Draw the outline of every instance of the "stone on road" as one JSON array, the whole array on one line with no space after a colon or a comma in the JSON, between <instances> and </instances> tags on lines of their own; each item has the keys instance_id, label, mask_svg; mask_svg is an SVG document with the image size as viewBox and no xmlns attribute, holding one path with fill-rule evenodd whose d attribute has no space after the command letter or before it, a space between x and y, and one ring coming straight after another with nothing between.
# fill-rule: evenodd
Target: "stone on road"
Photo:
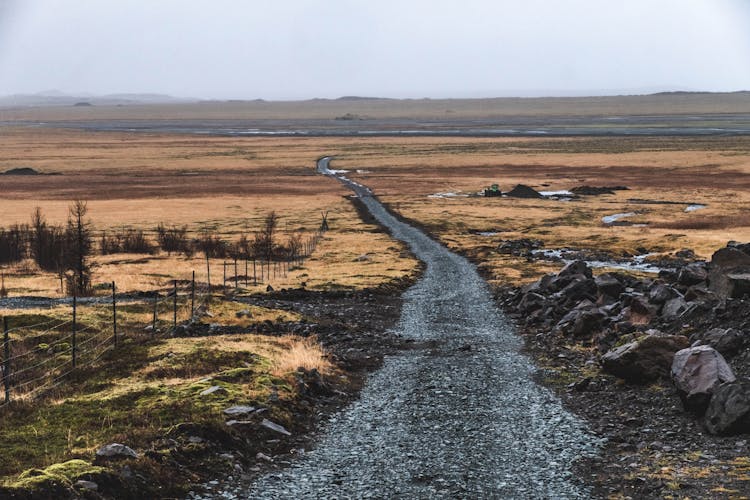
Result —
<instances>
[{"instance_id":1,"label":"stone on road","mask_svg":"<svg viewBox=\"0 0 750 500\"><path fill-rule=\"evenodd\" d=\"M589 492L572 477L571 467L576 458L596 452L597 439L587 433L584 423L565 410L554 394L532 381L535 368L519 351L520 341L509 322L497 308L486 284L467 260L451 252L416 229L392 217L366 188L340 177L341 181L352 187L375 217L398 239L405 241L427 266L423 278L407 292L397 332L425 347L386 358L382 368L370 376L359 400L331 419L317 448L283 472L262 477L240 497L257 498L588 498ZM328 159L322 159L318 169L326 174Z\"/></svg>"}]
</instances>

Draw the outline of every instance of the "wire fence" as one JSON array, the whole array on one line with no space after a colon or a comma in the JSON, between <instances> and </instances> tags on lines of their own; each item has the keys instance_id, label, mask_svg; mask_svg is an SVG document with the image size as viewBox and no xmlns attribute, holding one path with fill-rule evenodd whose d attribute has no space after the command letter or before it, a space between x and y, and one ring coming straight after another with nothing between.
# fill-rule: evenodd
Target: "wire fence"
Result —
<instances>
[{"instance_id":1,"label":"wire fence","mask_svg":"<svg viewBox=\"0 0 750 500\"><path fill-rule=\"evenodd\" d=\"M54 320L31 324L23 324L24 316L4 316L3 321L3 332L0 369L0 383L3 393L0 399L0 408L14 401L35 399L63 383L66 376L77 370L94 366L109 351L123 347L117 345L123 332L118 332L118 298L116 284L113 282L111 304L81 305L75 296L70 309L70 319ZM193 278L180 287L177 280L173 280L173 288L169 293L152 292L154 299L127 300L127 304L154 305L153 330L141 340L172 333L180 321L186 321L193 317L195 309L208 301L211 290L206 286L196 287L194 273Z\"/></svg>"},{"instance_id":2,"label":"wire fence","mask_svg":"<svg viewBox=\"0 0 750 500\"><path fill-rule=\"evenodd\" d=\"M73 297L69 319L53 319L26 325L22 316L4 316L2 322L2 345L0 351L0 409L14 401L28 401L42 396L65 382L67 376L77 370L95 367L107 352L125 347L121 343L122 330L118 330L118 319L123 313L118 311L118 299L116 283L112 282L111 303L81 304L77 297ZM234 287L264 284L274 278L286 277L292 267L303 265L316 249L324 233L322 229L300 242L300 248L284 259L242 260L225 261L223 267L223 281L218 287L211 285L210 262L207 258L206 283L197 284L194 270L191 278L184 280L174 279L170 290L155 290L140 299L128 297L127 305L142 304L151 316L150 324L137 325L147 334L139 336L141 341L175 333L180 322L191 320L201 307L207 307L214 291ZM88 313L82 321L81 313L83 308ZM119 305L124 306L120 296Z\"/></svg>"}]
</instances>

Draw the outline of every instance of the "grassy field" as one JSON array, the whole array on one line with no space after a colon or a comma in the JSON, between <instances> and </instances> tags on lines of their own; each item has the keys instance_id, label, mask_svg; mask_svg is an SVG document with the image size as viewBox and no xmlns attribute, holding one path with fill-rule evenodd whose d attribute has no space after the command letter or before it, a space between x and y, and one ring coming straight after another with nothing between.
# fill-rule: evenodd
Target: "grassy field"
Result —
<instances>
[{"instance_id":1,"label":"grassy field","mask_svg":"<svg viewBox=\"0 0 750 500\"><path fill-rule=\"evenodd\" d=\"M477 257L500 283L533 280L548 268L499 254L495 249L502 240L525 238L541 239L547 248L570 247L609 251L616 255L635 255L644 250L667 254L687 247L706 258L730 240L747 241L750 237L750 218L746 215L750 204L750 139L742 137L704 138L464 139L417 139L397 142L385 140L376 145L340 150L332 167L351 170L350 177L373 188L379 197L402 215L421 224L450 247ZM615 195L587 196L571 201L475 197L476 193L491 183L498 183L504 192L521 183L542 191L568 190L577 186L626 186L629 190L615 191ZM620 213L636 213L628 220L633 226L607 226L601 217ZM684 210L691 204L704 204L706 208L689 213ZM481 237L478 232L498 233ZM641 203L645 200L670 204ZM445 196L440 193L452 193L460 196Z\"/></svg>"},{"instance_id":2,"label":"grassy field","mask_svg":"<svg viewBox=\"0 0 750 500\"><path fill-rule=\"evenodd\" d=\"M120 228L144 229L151 237L157 224L187 226L192 236L208 228L230 241L257 230L271 209L280 214L280 241L297 231L313 234L327 211L330 229L305 264L269 282L275 288L303 286L313 290L360 290L385 284L412 274L418 264L407 251L373 224L362 220L344 187L314 173L316 157L334 155L333 168L350 170L348 176L372 188L393 210L420 224L451 248L474 257L496 284L527 282L558 266L502 255L496 250L501 241L520 238L540 238L548 248L577 247L630 255L643 251L667 253L689 247L705 258L729 240L750 241L750 139L742 137L682 138L479 139L475 138L234 138L156 134L92 133L59 129L3 128L0 137L0 171L29 166L46 175L0 177L0 227L29 222L34 207L40 207L50 223L64 223L71 199L88 199L90 220L95 233ZM150 313L146 305L123 306L122 327L130 348L106 355L94 368L75 374L67 387L49 395L42 406L25 400L4 412L0 439L6 445L0 468L3 484L21 486L53 476L69 482L84 473L102 473L90 463L95 447L116 440L167 455L161 439L186 420L214 429L222 428L221 408L239 402L270 407L270 417L285 425L295 426L288 406L275 404L276 398L293 406L299 397L293 383L297 366L315 367L334 381L343 376L313 339L290 336L273 337L250 334L151 340L143 335ZM199 283L206 284L205 261L200 254L190 258L162 253L154 255L121 254L93 257L94 285L117 281L119 291L166 290L173 279L187 279L195 269ZM582 186L626 186L630 189L568 202L479 197L474 194L493 182L506 191L521 182L539 190L553 191ZM60 296L58 277L26 262L2 269L9 295ZM284 311L253 309L250 319L237 317L239 305L229 300L215 302L209 322L249 329L255 324L300 319ZM68 308L32 311L0 310L17 322L40 317L63 321ZM602 216L634 211L631 221L645 226L605 226ZM95 325L108 312L91 309L81 319ZM200 392L216 382L225 389L216 395L201 397ZM211 260L212 283L216 284L224 262ZM266 284L241 288L240 295L264 292ZM684 212L692 202L707 205L702 211ZM674 204L644 204L634 200L668 201ZM148 459L142 467L157 467L157 459Z\"/></svg>"}]
</instances>

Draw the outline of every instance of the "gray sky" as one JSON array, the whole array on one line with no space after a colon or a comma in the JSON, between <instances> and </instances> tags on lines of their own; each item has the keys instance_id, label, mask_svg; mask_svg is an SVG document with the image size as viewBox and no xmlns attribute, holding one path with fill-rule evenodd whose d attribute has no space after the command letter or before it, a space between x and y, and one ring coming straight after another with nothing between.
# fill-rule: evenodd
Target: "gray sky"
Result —
<instances>
[{"instance_id":1,"label":"gray sky","mask_svg":"<svg viewBox=\"0 0 750 500\"><path fill-rule=\"evenodd\" d=\"M667 89L725 91L750 89L750 0L225 0L0 0L0 95L57 90L72 93L156 92L186 97L287 99L357 95L397 97L476 97L518 95L576 95L617 91L646 92Z\"/></svg>"}]
</instances>

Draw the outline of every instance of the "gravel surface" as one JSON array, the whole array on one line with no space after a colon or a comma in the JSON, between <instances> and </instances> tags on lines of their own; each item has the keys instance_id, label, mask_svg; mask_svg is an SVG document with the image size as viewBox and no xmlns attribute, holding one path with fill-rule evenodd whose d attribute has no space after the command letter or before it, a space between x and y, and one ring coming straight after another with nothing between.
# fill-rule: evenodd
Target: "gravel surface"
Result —
<instances>
[{"instance_id":1,"label":"gravel surface","mask_svg":"<svg viewBox=\"0 0 750 500\"><path fill-rule=\"evenodd\" d=\"M582 422L563 408L552 392L531 381L535 368L519 351L521 343L508 321L495 305L485 282L467 260L448 251L418 230L395 219L364 187L337 176L341 181L353 188L376 218L428 265L422 279L405 293L402 316L395 332L406 338L414 339L419 347L386 358L383 367L369 378L358 401L331 419L317 448L285 471L263 477L253 485L237 485L214 496L218 498L457 498L589 498L590 492L572 478L572 461L596 453L597 442ZM334 175L327 170L328 158L319 163L321 174Z\"/></svg>"}]
</instances>

